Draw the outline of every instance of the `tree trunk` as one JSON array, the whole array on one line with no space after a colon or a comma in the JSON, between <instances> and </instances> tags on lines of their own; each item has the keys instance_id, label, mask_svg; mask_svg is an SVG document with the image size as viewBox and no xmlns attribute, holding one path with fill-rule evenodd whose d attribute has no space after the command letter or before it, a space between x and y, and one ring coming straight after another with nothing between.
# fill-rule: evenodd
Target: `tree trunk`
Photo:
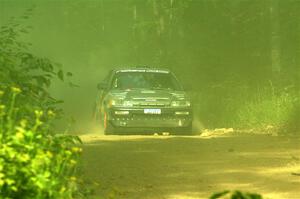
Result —
<instances>
[{"instance_id":1,"label":"tree trunk","mask_svg":"<svg viewBox=\"0 0 300 199\"><path fill-rule=\"evenodd\" d=\"M271 35L271 59L272 71L275 72L280 72L281 70L281 61L280 42L280 31L279 33L280 27L280 23L278 13L279 15L278 4L278 0L270 0L270 15Z\"/></svg>"}]
</instances>

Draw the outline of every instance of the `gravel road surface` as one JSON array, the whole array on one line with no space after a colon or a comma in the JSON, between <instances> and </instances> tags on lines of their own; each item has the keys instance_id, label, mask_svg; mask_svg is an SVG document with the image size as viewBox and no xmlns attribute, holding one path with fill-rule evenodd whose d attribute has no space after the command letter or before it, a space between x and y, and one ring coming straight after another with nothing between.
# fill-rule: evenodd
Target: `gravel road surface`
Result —
<instances>
[{"instance_id":1,"label":"gravel road surface","mask_svg":"<svg viewBox=\"0 0 300 199\"><path fill-rule=\"evenodd\" d=\"M201 199L207 198L214 192L225 190L241 190L260 193L266 198L275 199L300 199L300 174L300 138L279 137L263 135L241 136L221 136L217 137L189 136L106 136L95 134L86 134L80 136L84 143L83 160L83 174L85 179L93 185L95 191L93 198L147 199Z\"/></svg>"}]
</instances>

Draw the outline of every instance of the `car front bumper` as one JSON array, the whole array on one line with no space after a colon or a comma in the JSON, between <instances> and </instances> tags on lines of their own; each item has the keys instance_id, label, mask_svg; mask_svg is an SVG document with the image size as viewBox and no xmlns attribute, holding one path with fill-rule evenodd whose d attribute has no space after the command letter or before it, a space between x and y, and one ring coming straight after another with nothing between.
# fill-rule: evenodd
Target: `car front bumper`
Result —
<instances>
[{"instance_id":1,"label":"car front bumper","mask_svg":"<svg viewBox=\"0 0 300 199\"><path fill-rule=\"evenodd\" d=\"M114 108L116 107L108 109L108 121L115 127L125 127L148 128L164 128L189 127L192 125L192 121L193 117L191 108ZM160 113L153 114L145 113L145 109L159 109Z\"/></svg>"}]
</instances>

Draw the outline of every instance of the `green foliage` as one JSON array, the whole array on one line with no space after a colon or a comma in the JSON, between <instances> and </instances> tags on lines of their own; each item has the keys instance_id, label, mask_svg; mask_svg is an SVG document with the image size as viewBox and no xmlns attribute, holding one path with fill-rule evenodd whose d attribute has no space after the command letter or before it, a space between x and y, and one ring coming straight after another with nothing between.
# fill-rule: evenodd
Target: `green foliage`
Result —
<instances>
[{"instance_id":1,"label":"green foliage","mask_svg":"<svg viewBox=\"0 0 300 199\"><path fill-rule=\"evenodd\" d=\"M56 104L61 102L51 97L47 89L51 84L51 80L54 78L59 78L60 80L64 80L64 73L60 64L52 63L49 59L38 57L31 53L29 49L30 43L19 41L20 36L29 32L32 27L21 25L31 14L32 10L30 9L25 12L25 14L18 19L12 18L8 24L0 27L0 77L1 81L0 85L0 89L4 90L12 85L17 87L22 88L22 93L19 97L19 103L23 103L22 109L26 112L30 111L32 107L37 107L45 111L50 108L56 109ZM9 100L9 96L3 96L4 100Z\"/></svg>"},{"instance_id":2,"label":"green foliage","mask_svg":"<svg viewBox=\"0 0 300 199\"><path fill-rule=\"evenodd\" d=\"M268 85L254 89L248 86L238 86L223 84L222 86L216 87L212 87L208 90L202 93L201 90L198 95L193 95L195 103L194 104L197 110L195 112L200 115L200 120L206 128L211 128L232 127L238 129L253 130L258 133L268 131L268 132L289 133L296 133L300 130L299 125L300 96L296 89L292 86L282 88L278 86L277 87Z\"/></svg>"},{"instance_id":3,"label":"green foliage","mask_svg":"<svg viewBox=\"0 0 300 199\"><path fill-rule=\"evenodd\" d=\"M273 126L274 128L278 128L286 125L287 121L295 108L295 104L297 104L297 96L285 91L278 91L277 93L270 89L270 91L262 91L258 92L252 100L247 101L247 103L244 103L237 113L237 123L244 127L251 128L263 128L267 126Z\"/></svg>"},{"instance_id":4,"label":"green foliage","mask_svg":"<svg viewBox=\"0 0 300 199\"><path fill-rule=\"evenodd\" d=\"M228 199L263 199L263 198L260 194L252 193L246 193L236 190L238 191L230 191L226 190L226 191L215 193L209 198L212 199L221 199L226 197Z\"/></svg>"},{"instance_id":5,"label":"green foliage","mask_svg":"<svg viewBox=\"0 0 300 199\"><path fill-rule=\"evenodd\" d=\"M60 198L64 199L73 198L78 191L77 168L77 164L82 149L77 145L81 143L79 138L75 136L59 135L55 134L52 128L53 120L62 112L57 107L59 101L50 96L48 89L53 78L57 78L63 81L67 77L73 76L70 72L65 76L61 65L52 63L48 58L40 58L32 54L28 49L31 44L19 41L19 37L23 34L27 34L32 27L21 25L31 14L32 10L28 9L20 19L13 19L5 26L0 27L0 77L1 81L0 86L0 199L31 198L43 199L46 198Z\"/></svg>"},{"instance_id":6,"label":"green foliage","mask_svg":"<svg viewBox=\"0 0 300 199\"><path fill-rule=\"evenodd\" d=\"M7 104L3 104L3 96L5 93L1 90L0 105L1 108L0 113L0 198L6 199L21 198L35 198L39 199L50 198L72 198L74 193L77 191L76 166L80 156L81 148L75 146L80 143L79 138L72 136L50 134L48 130L49 124L55 116L54 112L50 111L46 113L40 110L34 110L35 120L32 124L25 119L16 119L20 111L15 105L17 97L22 91L16 87L11 87L8 96L11 100ZM47 122L43 121L42 117L48 117Z\"/></svg>"}]
</instances>

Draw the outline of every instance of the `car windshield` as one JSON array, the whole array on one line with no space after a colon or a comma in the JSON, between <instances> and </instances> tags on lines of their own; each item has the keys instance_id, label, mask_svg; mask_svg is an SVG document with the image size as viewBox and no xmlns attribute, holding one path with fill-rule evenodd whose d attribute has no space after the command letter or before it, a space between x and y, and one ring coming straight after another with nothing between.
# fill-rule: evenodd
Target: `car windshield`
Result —
<instances>
[{"instance_id":1,"label":"car windshield","mask_svg":"<svg viewBox=\"0 0 300 199\"><path fill-rule=\"evenodd\" d=\"M178 90L182 90L181 86L176 79L171 73L167 73L147 72L117 72L113 80L113 85L111 86L115 89L138 89L142 88L151 89L163 89Z\"/></svg>"}]
</instances>

